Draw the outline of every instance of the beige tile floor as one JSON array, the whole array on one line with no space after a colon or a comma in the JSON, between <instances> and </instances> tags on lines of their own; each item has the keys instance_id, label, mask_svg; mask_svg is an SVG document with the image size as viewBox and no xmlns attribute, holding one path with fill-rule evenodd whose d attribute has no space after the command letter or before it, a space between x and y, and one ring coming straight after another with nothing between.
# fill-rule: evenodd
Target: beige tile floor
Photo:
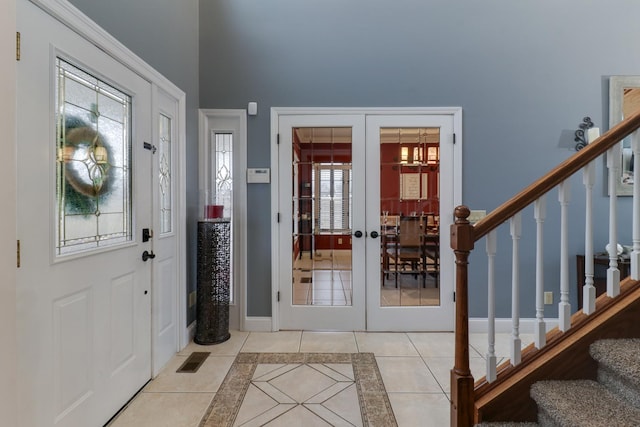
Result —
<instances>
[{"instance_id":1,"label":"beige tile floor","mask_svg":"<svg viewBox=\"0 0 640 427\"><path fill-rule=\"evenodd\" d=\"M293 268L292 303L298 305L347 306L351 305L352 297L351 251L346 250L316 251L313 258L309 258L307 253L295 260ZM398 274L397 281L393 273L382 278L380 302L381 306L437 306L440 302L440 289L436 287L435 277L427 276L423 287L422 277L409 274Z\"/></svg>"},{"instance_id":2,"label":"beige tile floor","mask_svg":"<svg viewBox=\"0 0 640 427\"><path fill-rule=\"evenodd\" d=\"M453 365L454 337L452 333L400 333L329 332L287 331L269 333L231 331L231 339L218 345L202 346L192 343L174 357L156 378L149 383L109 425L109 427L197 427L238 352L374 352L399 427L441 427L449 425L449 371ZM343 367L327 366L302 367L289 365L267 367L259 365L254 380L255 387L250 388L240 409L236 424L243 427L256 426L360 426L361 422L357 408L357 396L351 382L353 374ZM471 369L475 379L485 374L486 334L471 334ZM207 351L212 353L195 374L179 374L175 371L193 351ZM311 398L306 406L296 406L291 403L274 404L278 391L289 387L287 395L304 399ZM509 334L498 334L496 338L496 354L499 361L509 356ZM320 405L311 397L323 392L334 394L338 397ZM522 334L522 347L531 342L533 336ZM268 381L278 376L277 391ZM274 419L264 413L281 414ZM327 375L335 381L336 385L327 379Z\"/></svg>"}]
</instances>

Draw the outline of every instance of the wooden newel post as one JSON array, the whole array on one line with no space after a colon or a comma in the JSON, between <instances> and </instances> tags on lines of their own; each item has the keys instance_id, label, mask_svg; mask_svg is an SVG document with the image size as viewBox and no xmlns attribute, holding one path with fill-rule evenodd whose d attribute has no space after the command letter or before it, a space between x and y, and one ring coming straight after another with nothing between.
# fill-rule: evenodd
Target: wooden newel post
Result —
<instances>
[{"instance_id":1,"label":"wooden newel post","mask_svg":"<svg viewBox=\"0 0 640 427\"><path fill-rule=\"evenodd\" d=\"M450 226L450 243L456 258L456 312L455 335L455 363L451 373L451 427L473 427L474 396L474 380L469 367L469 336L468 313L468 260L470 252L474 246L474 230L468 219L471 211L465 206L458 206L455 210L455 223Z\"/></svg>"}]
</instances>

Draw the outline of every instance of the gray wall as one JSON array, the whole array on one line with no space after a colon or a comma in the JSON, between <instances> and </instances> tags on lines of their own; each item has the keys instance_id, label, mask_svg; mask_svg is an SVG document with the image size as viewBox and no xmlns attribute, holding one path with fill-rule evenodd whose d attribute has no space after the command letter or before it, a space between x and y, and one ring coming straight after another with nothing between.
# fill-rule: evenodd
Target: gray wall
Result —
<instances>
[{"instance_id":1,"label":"gray wall","mask_svg":"<svg viewBox=\"0 0 640 427\"><path fill-rule=\"evenodd\" d=\"M461 106L463 110L464 145L463 166L463 202L473 208L491 210L572 154L572 140L560 137L575 129L585 116L591 116L597 126L607 129L608 75L640 73L640 56L635 53L640 35L640 3L636 0L544 0L515 2L511 0L431 0L269 0L200 0L200 108L245 108L248 101L258 101L258 116L248 118L248 167L269 167L270 106L308 106L400 107L405 106ZM271 246L268 186L250 187L248 195L249 229L248 315L270 316L270 308ZM553 290L558 301L559 212L556 191L548 199L546 260L547 290ZM578 237L571 242L572 304L576 301L573 254L582 252L583 221L578 214L584 205L579 178L574 181L570 236ZM477 255L472 257L471 316L485 315L486 262ZM534 248L522 249L523 302L533 301ZM499 316L510 316L510 267L499 267ZM596 221L606 221L602 166L599 162L596 201L599 205ZM526 210L523 241L535 238L531 209ZM501 231L498 245L505 257L510 257L508 227ZM605 247L606 226L597 231L596 248ZM534 313L529 302L521 314L532 317ZM628 198L621 203L622 210L631 210ZM554 305L546 315L557 316ZM484 251L483 240L476 247ZM621 216L625 221L629 215L626 211Z\"/></svg>"},{"instance_id":2,"label":"gray wall","mask_svg":"<svg viewBox=\"0 0 640 427\"><path fill-rule=\"evenodd\" d=\"M475 209L492 209L570 155L567 131L576 129L584 116L591 116L597 125L606 130L608 75L640 74L640 56L634 54L640 30L636 24L640 3L635 0L546 0L515 2L508 0L473 1L373 0L268 0L199 0L173 2L166 0L70 0L76 6L187 93L187 182L189 290L195 289L195 221L198 215L197 138L197 108L245 108L248 101L259 102L259 115L248 119L248 167L269 167L269 108L273 106L353 106L357 107L462 106L464 123L463 202ZM248 259L248 315L270 316L271 261L270 252L269 191L266 185L248 187ZM558 210L555 193L548 198L549 217L546 223L548 290L558 291ZM478 317L484 314L485 261L476 254L472 257L471 314ZM499 316L510 315L509 268L499 268ZM606 220L602 164L598 164L597 221ZM532 283L534 258L532 249L522 249L523 282ZM584 200L577 179L573 186L572 218L577 218ZM534 237L530 209L526 210L523 241ZM502 230L498 248L508 258L508 230ZM581 236L582 220L572 221L571 236ZM603 248L607 229L603 228L597 233L596 248ZM629 199L623 199L622 226L629 219ZM582 252L580 240L571 243L571 254ZM531 286L522 292L522 301L534 298ZM523 308L524 316L533 316L532 310ZM576 281L571 258L572 284ZM575 303L574 286L570 299ZM554 306L547 315L554 316Z\"/></svg>"},{"instance_id":3,"label":"gray wall","mask_svg":"<svg viewBox=\"0 0 640 427\"><path fill-rule=\"evenodd\" d=\"M187 174L186 178L187 194L188 253L187 258L189 264L188 275L188 292L195 289L195 247L196 223L198 212L198 108L199 104L198 53L198 0L171 1L167 0L111 0L107 1L85 0L70 0L74 5L136 54L174 83L186 93L186 102ZM195 319L195 305L188 313L188 323Z\"/></svg>"}]
</instances>

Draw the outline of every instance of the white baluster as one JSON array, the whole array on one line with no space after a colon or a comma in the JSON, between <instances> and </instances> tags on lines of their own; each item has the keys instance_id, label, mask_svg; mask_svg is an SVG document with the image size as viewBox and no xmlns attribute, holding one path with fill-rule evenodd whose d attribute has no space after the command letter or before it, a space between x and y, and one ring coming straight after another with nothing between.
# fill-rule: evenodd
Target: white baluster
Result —
<instances>
[{"instance_id":1,"label":"white baluster","mask_svg":"<svg viewBox=\"0 0 640 427\"><path fill-rule=\"evenodd\" d=\"M582 290L583 294L583 312L588 315L595 311L595 306L596 290L594 286L594 261L593 257L594 253L593 244L593 189L595 182L595 161L591 161L583 170L583 182L585 186L586 203L585 206L585 264L584 271L585 275L584 282L585 284ZM593 128L588 130L588 141L590 143L599 136L599 128Z\"/></svg>"},{"instance_id":2,"label":"white baluster","mask_svg":"<svg viewBox=\"0 0 640 427\"><path fill-rule=\"evenodd\" d=\"M616 188L619 177L621 153L620 148L620 144L617 144L607 151L607 165L609 172L609 198L610 202L609 207L609 251L609 267L607 271L607 295L611 297L615 297L619 295L620 287L620 272L618 268L618 260L617 247L618 243L617 236L617 199Z\"/></svg>"},{"instance_id":3,"label":"white baluster","mask_svg":"<svg viewBox=\"0 0 640 427\"><path fill-rule=\"evenodd\" d=\"M560 249L561 253L560 268L560 301L558 306L559 316L559 329L564 332L570 328L571 318L571 309L569 301L569 270L568 247L568 206L570 199L570 183L567 179L559 185L559 200L561 207L561 236Z\"/></svg>"},{"instance_id":4,"label":"white baluster","mask_svg":"<svg viewBox=\"0 0 640 427\"><path fill-rule=\"evenodd\" d=\"M487 234L486 239L486 248L488 259L488 351L486 355L486 378L489 383L495 380L497 375L496 371L497 361L495 350L495 258L497 245L496 244L496 233L495 229Z\"/></svg>"},{"instance_id":5,"label":"white baluster","mask_svg":"<svg viewBox=\"0 0 640 427\"><path fill-rule=\"evenodd\" d=\"M519 303L519 290L520 286L519 279L519 241L521 234L521 213L518 213L510 219L510 225L512 240L512 326L511 349L511 364L515 366L521 362L521 340L519 336L519 318L520 314Z\"/></svg>"},{"instance_id":6,"label":"white baluster","mask_svg":"<svg viewBox=\"0 0 640 427\"><path fill-rule=\"evenodd\" d=\"M640 185L635 185L635 176L637 173L640 177L640 168L640 141L640 130L636 130L632 135L633 165L634 175L633 198L633 225L632 238L633 248L630 261L631 265L631 277L635 280L640 280L640 224Z\"/></svg>"},{"instance_id":7,"label":"white baluster","mask_svg":"<svg viewBox=\"0 0 640 427\"><path fill-rule=\"evenodd\" d=\"M534 340L536 348L540 349L546 345L546 327L544 319L544 273L543 242L543 224L546 217L546 196L543 195L534 202L534 217L536 221L536 231L537 235L536 240L536 320L534 330Z\"/></svg>"}]
</instances>

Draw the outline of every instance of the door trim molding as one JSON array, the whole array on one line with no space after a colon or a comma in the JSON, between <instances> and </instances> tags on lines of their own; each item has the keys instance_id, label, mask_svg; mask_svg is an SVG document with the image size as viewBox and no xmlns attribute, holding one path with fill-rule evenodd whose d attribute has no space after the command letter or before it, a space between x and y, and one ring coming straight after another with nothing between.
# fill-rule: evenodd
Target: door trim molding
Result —
<instances>
[{"instance_id":1,"label":"door trim molding","mask_svg":"<svg viewBox=\"0 0 640 427\"><path fill-rule=\"evenodd\" d=\"M16 265L17 227L17 99L16 92L17 66L15 61L7 60L0 65L3 78L0 84L0 90L3 94L0 104L0 125L4 131L4 136L7 142L3 145L3 154L8 159L0 172L0 197L3 201L2 221L0 227L1 242L0 247L0 334L5 344L0 356L0 377L4 379L0 384L0 412L6 425L17 425L20 418L18 406L18 386L19 382L17 365L19 355L17 340L18 336L16 294L18 269ZM15 55L16 13L16 0L10 0L3 3L3 12L0 18L0 51L3 57L10 58Z\"/></svg>"},{"instance_id":2,"label":"door trim molding","mask_svg":"<svg viewBox=\"0 0 640 427\"><path fill-rule=\"evenodd\" d=\"M179 273L178 294L178 304L182 309L178 311L179 332L178 341L180 348L184 348L189 342L189 330L187 326L186 298L187 281L186 260L186 136L186 94L173 83L152 67L69 2L65 0L29 0L48 14L105 52L114 59L130 70L138 74L151 83L153 91L156 86L178 101L178 128L177 132L178 142L177 182L176 186L178 201L176 224L177 228Z\"/></svg>"},{"instance_id":3,"label":"door trim molding","mask_svg":"<svg viewBox=\"0 0 640 427\"><path fill-rule=\"evenodd\" d=\"M271 181L271 254L278 254L280 249L278 235L278 207L280 192L278 153L279 117L285 115L363 115L367 116L378 115L448 115L453 117L453 130L456 137L455 143L457 148L454 152L454 164L462 164L462 144L463 140L462 127L462 107L405 107L387 108L365 107L271 107L271 149L270 153ZM272 262L271 286L272 306L271 321L272 331L279 331L279 320L280 315L278 298L280 270L279 262ZM462 203L462 167L453 171L455 181L461 184L454 187L453 201L456 206Z\"/></svg>"}]
</instances>

